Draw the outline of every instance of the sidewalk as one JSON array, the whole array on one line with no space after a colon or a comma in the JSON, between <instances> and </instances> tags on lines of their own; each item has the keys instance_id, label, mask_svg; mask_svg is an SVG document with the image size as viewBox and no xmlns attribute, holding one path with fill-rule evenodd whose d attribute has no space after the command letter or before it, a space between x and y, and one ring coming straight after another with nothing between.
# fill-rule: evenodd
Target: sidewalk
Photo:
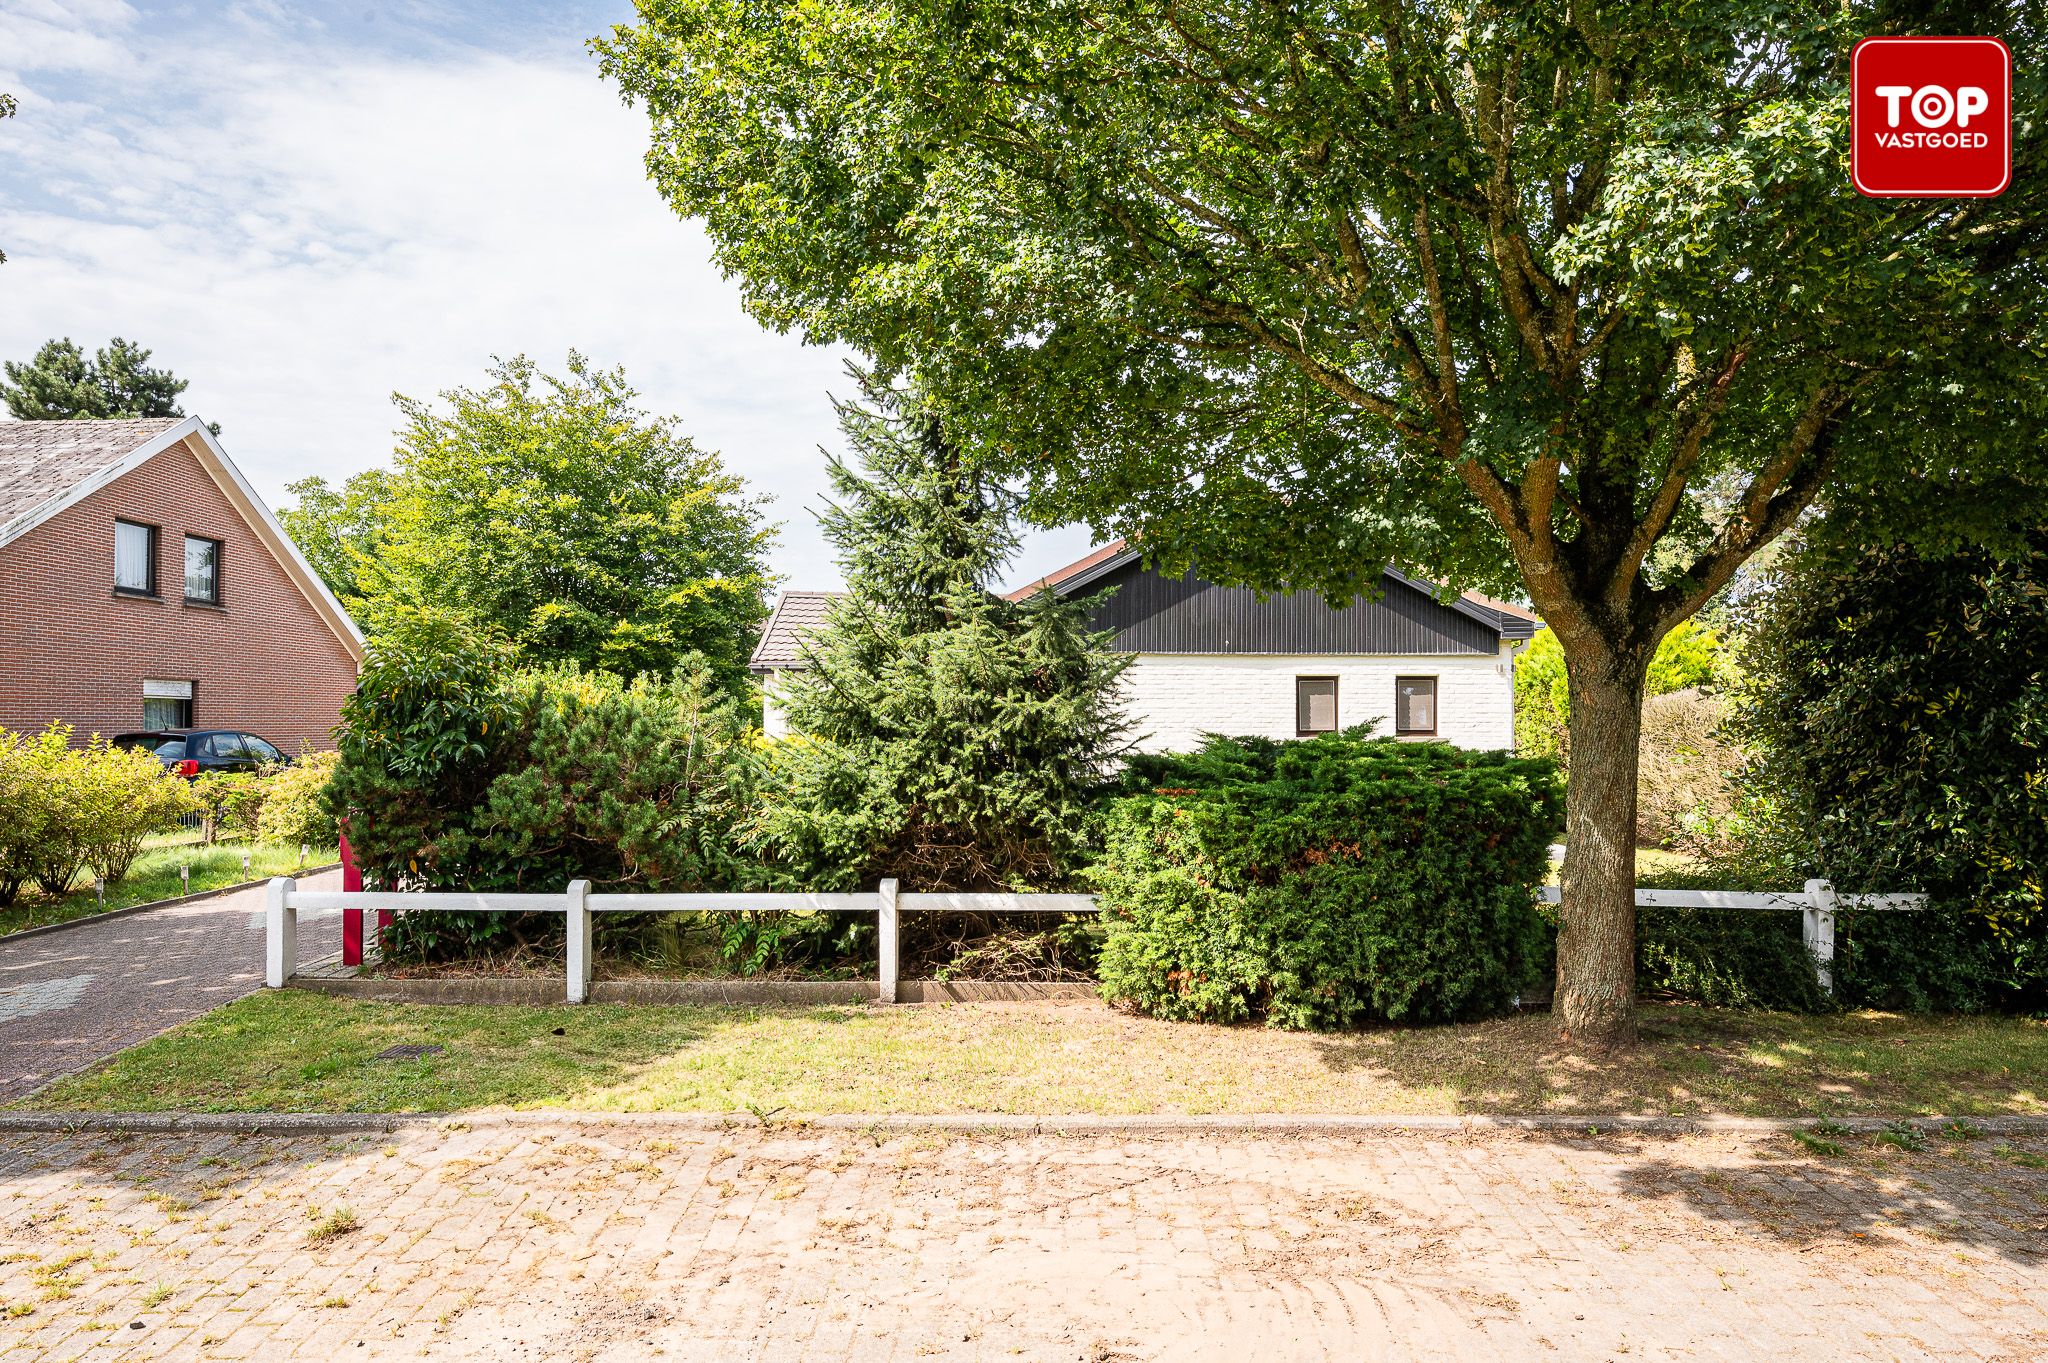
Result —
<instances>
[{"instance_id":1,"label":"sidewalk","mask_svg":"<svg viewBox=\"0 0 2048 1363\"><path fill-rule=\"evenodd\" d=\"M1099 1363L1329 1360L2024 1360L2048 1355L2048 1179L1994 1139L1814 1160L1782 1137L1723 1133L1677 1137L1514 1132L1336 1136L1054 1136L597 1124L572 1132L455 1124L357 1136L0 1134L0 1304L0 1351L10 1359L766 1360L770 1363L1018 1359Z\"/></svg>"}]
</instances>

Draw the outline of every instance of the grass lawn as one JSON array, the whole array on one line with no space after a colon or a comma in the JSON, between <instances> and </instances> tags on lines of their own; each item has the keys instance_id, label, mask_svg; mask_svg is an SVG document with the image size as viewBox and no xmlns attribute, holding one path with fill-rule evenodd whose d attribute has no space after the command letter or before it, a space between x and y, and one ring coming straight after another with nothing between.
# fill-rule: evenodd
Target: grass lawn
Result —
<instances>
[{"instance_id":1,"label":"grass lawn","mask_svg":"<svg viewBox=\"0 0 2048 1363\"><path fill-rule=\"evenodd\" d=\"M252 996L132 1049L19 1105L42 1109L249 1111L447 1111L499 1107L647 1111L1103 1113L1595 1113L1795 1115L2048 1114L2048 1024L2006 1019L1932 1019L1865 1013L1820 1018L1646 1005L1644 1045L1623 1056L1591 1059L1558 1049L1547 1016L1529 1016L1461 1026L1324 1036L1149 1021L1093 1003L758 1009L600 1006L535 1009L378 1004L285 990ZM446 1052L416 1060L377 1061L375 1053L396 1044L442 1045Z\"/></svg>"},{"instance_id":2,"label":"grass lawn","mask_svg":"<svg viewBox=\"0 0 2048 1363\"><path fill-rule=\"evenodd\" d=\"M299 847L268 844L217 844L210 846L189 843L146 845L124 880L108 886L104 908L110 910L186 894L178 873L183 864L191 867L190 892L195 893L260 878L292 873L300 867ZM58 898L45 897L31 885L23 885L17 903L0 911L0 936L102 911L88 871L81 886ZM307 865L320 865L334 862L339 856L335 848L311 849ZM251 868L246 874L241 866L244 852L251 854Z\"/></svg>"}]
</instances>

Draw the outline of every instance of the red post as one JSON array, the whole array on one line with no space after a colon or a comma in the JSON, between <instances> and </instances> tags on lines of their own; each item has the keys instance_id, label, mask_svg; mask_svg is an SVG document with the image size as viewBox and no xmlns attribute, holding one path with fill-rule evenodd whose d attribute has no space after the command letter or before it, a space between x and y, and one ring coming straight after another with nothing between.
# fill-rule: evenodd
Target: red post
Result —
<instances>
[{"instance_id":1,"label":"red post","mask_svg":"<svg viewBox=\"0 0 2048 1363\"><path fill-rule=\"evenodd\" d=\"M363 910L350 909L343 912L342 938L342 960L344 965L358 966L362 964L364 940ZM344 892L360 892L362 888L362 874L354 859L352 849L345 833L340 837L340 852L343 880L342 887ZM380 915L380 928L385 925L381 920L388 915Z\"/></svg>"}]
</instances>

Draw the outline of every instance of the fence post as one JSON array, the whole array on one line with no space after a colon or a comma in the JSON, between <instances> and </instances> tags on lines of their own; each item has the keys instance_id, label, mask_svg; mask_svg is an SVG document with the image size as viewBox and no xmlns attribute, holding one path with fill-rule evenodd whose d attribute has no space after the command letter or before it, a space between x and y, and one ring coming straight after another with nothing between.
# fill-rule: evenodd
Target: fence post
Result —
<instances>
[{"instance_id":1,"label":"fence post","mask_svg":"<svg viewBox=\"0 0 2048 1363\"><path fill-rule=\"evenodd\" d=\"M1832 968L1835 944L1835 913L1837 898L1831 882L1823 879L1808 879L1804 885L1809 906L1802 912L1804 944L1814 959L1817 977L1824 991L1833 994L1834 988Z\"/></svg>"},{"instance_id":2,"label":"fence post","mask_svg":"<svg viewBox=\"0 0 2048 1363\"><path fill-rule=\"evenodd\" d=\"M878 1001L885 1004L897 1003L899 962L898 949L898 901L899 883L894 877L881 880L879 888L878 943L879 984Z\"/></svg>"},{"instance_id":3,"label":"fence post","mask_svg":"<svg viewBox=\"0 0 2048 1363\"><path fill-rule=\"evenodd\" d=\"M283 988L295 973L297 957L297 910L290 900L297 883L292 877L271 878L266 888L266 985L273 988Z\"/></svg>"},{"instance_id":4,"label":"fence post","mask_svg":"<svg viewBox=\"0 0 2048 1363\"><path fill-rule=\"evenodd\" d=\"M569 1004L587 1003L592 977L592 918L589 906L590 881L581 879L570 882L566 892L567 904L567 976L566 997Z\"/></svg>"}]
</instances>

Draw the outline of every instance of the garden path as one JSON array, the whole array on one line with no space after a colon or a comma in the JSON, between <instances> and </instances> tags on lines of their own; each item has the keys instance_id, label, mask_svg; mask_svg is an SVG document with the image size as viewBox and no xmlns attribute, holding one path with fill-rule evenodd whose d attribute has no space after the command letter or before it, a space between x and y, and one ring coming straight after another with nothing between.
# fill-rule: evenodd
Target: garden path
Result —
<instances>
[{"instance_id":1,"label":"garden path","mask_svg":"<svg viewBox=\"0 0 2048 1363\"><path fill-rule=\"evenodd\" d=\"M0 1103L18 1099L49 1082L254 990L262 984L264 947L262 886L195 902L82 922L55 931L0 940ZM339 915L301 914L300 937L302 960L339 951ZM329 871L304 878L306 889L339 889L340 872Z\"/></svg>"}]
</instances>

